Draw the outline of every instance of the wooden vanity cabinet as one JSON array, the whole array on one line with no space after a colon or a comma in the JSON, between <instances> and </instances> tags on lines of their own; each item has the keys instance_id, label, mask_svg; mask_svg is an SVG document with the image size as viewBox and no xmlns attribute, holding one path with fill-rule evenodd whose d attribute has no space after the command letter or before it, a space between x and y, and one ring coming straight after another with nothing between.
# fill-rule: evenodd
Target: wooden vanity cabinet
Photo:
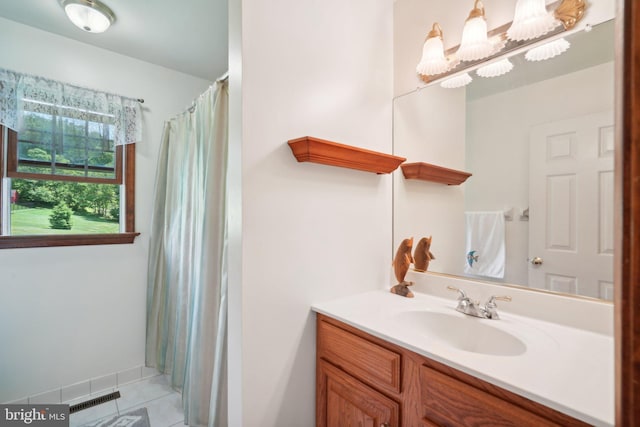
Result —
<instances>
[{"instance_id":1,"label":"wooden vanity cabinet","mask_svg":"<svg viewBox=\"0 0 640 427\"><path fill-rule=\"evenodd\" d=\"M376 391L327 362L320 360L318 368L318 394L324 398L318 400L318 413L322 415L322 419L318 419L318 425L335 426L372 426L399 427L399 404L395 401Z\"/></svg>"},{"instance_id":2,"label":"wooden vanity cabinet","mask_svg":"<svg viewBox=\"0 0 640 427\"><path fill-rule=\"evenodd\" d=\"M316 427L414 427L458 426L481 427L503 427L588 426L588 424L457 370L380 339L319 313L317 317L316 404Z\"/></svg>"}]
</instances>

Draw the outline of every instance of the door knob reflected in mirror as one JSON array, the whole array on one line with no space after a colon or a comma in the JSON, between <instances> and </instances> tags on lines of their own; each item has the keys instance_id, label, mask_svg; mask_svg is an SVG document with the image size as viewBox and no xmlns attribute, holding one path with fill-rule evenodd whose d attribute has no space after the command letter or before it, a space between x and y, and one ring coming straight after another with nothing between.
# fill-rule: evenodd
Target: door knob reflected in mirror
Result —
<instances>
[{"instance_id":1,"label":"door knob reflected in mirror","mask_svg":"<svg viewBox=\"0 0 640 427\"><path fill-rule=\"evenodd\" d=\"M539 257L534 257L531 261L532 264L538 266L543 264L543 259Z\"/></svg>"}]
</instances>

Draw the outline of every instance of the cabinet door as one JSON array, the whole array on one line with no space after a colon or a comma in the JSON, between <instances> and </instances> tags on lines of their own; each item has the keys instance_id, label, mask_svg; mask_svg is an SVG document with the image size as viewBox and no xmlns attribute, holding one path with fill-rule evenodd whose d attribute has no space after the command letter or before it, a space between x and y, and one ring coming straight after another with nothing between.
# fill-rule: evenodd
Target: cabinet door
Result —
<instances>
[{"instance_id":1,"label":"cabinet door","mask_svg":"<svg viewBox=\"0 0 640 427\"><path fill-rule=\"evenodd\" d=\"M444 374L426 366L421 367L421 389L424 421L426 426L482 427L486 426L497 427L559 427L566 424L559 424L538 415Z\"/></svg>"},{"instance_id":2,"label":"cabinet door","mask_svg":"<svg viewBox=\"0 0 640 427\"><path fill-rule=\"evenodd\" d=\"M398 403L388 398L345 373L327 362L320 360L318 364L317 401L317 427L399 427L399 407Z\"/></svg>"}]
</instances>

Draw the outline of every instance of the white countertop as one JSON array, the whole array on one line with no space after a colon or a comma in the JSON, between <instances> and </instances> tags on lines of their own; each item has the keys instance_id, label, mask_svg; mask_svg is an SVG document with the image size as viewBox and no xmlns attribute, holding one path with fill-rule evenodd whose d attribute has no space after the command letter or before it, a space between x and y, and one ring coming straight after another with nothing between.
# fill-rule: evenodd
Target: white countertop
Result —
<instances>
[{"instance_id":1,"label":"white countertop","mask_svg":"<svg viewBox=\"0 0 640 427\"><path fill-rule=\"evenodd\" d=\"M456 301L425 294L415 293L415 298L405 298L380 290L365 293L313 305L313 310L348 324L375 336L452 367L596 426L614 426L614 342L612 336L499 311L501 320L476 319L519 338L526 346L526 351L516 356L497 356L459 350L415 327L400 328L394 317L404 312L423 310L466 316L455 311Z\"/></svg>"}]
</instances>

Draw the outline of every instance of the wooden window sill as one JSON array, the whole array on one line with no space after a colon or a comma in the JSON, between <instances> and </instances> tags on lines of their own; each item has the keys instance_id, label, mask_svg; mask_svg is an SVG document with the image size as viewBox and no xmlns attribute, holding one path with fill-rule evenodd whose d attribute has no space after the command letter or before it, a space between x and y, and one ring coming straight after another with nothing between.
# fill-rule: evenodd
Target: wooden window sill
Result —
<instances>
[{"instance_id":1,"label":"wooden window sill","mask_svg":"<svg viewBox=\"0 0 640 427\"><path fill-rule=\"evenodd\" d=\"M64 235L41 235L19 236L0 236L0 249L21 248L46 247L69 246L96 245L123 244L131 244L140 233L136 232L124 232L126 233L102 234L86 234Z\"/></svg>"}]
</instances>

